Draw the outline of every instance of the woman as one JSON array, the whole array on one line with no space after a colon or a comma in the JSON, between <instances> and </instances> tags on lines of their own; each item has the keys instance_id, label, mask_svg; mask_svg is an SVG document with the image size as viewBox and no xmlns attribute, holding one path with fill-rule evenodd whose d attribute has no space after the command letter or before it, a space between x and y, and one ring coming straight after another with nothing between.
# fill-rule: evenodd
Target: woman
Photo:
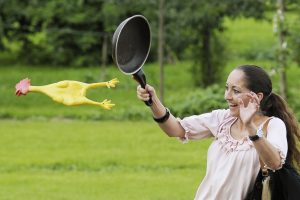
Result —
<instances>
[{"instance_id":1,"label":"woman","mask_svg":"<svg viewBox=\"0 0 300 200\"><path fill-rule=\"evenodd\" d=\"M291 163L296 160L298 165L300 161L300 153L296 146L296 139L300 139L300 136L296 120L287 107L283 99L272 91L272 83L269 76L262 68L252 65L244 65L238 67L231 72L227 79L224 98L228 103L229 109L225 110L215 110L209 113L187 117L183 119L176 119L162 104L159 100L155 92L154 88L149 85L144 89L138 86L137 91L137 95L139 99L145 101L149 100L149 94L152 96L153 104L151 108L154 120L157 121L160 127L168 136L177 137L184 141L214 137L214 139L208 150L207 165L207 169L206 174L196 193L196 200L218 199L237 200L245 199L247 195L253 188L255 180L260 169L259 157L268 168L274 170L280 169L285 162ZM267 138L263 137L263 125L267 123Z\"/></svg>"}]
</instances>

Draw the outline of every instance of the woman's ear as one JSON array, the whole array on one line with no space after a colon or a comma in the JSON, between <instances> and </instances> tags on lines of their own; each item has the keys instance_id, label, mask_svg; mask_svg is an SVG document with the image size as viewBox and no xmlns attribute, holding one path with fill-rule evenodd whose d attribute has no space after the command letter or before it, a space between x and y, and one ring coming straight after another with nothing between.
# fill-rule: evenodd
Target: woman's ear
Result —
<instances>
[{"instance_id":1,"label":"woman's ear","mask_svg":"<svg viewBox=\"0 0 300 200\"><path fill-rule=\"evenodd\" d=\"M263 100L264 94L261 92L260 92L256 94L260 102L261 102L262 98Z\"/></svg>"}]
</instances>

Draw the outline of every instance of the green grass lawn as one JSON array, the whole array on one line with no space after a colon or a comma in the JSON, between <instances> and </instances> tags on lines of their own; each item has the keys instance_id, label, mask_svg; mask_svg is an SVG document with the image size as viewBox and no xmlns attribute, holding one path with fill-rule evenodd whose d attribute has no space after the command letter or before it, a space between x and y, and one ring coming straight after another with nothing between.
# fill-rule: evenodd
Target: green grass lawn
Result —
<instances>
[{"instance_id":1,"label":"green grass lawn","mask_svg":"<svg viewBox=\"0 0 300 200\"><path fill-rule=\"evenodd\" d=\"M211 141L207 140L200 142L191 142L187 144L182 144L175 138L170 138L164 135L153 122L123 122L107 121L103 122L65 121L60 122L54 120L45 122L21 121L1 121L0 131L1 135L0 146L0 199L14 200L21 199L39 200L82 199L112 200L117 199L143 200L168 199L192 199L198 186L205 172L205 165L207 146Z\"/></svg>"}]
</instances>

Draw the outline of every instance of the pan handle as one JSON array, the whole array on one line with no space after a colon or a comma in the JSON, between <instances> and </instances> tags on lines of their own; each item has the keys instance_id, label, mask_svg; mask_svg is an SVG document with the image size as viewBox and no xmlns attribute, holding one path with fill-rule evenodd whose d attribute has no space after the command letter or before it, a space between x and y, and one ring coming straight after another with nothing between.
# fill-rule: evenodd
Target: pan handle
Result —
<instances>
[{"instance_id":1,"label":"pan handle","mask_svg":"<svg viewBox=\"0 0 300 200\"><path fill-rule=\"evenodd\" d=\"M145 89L146 83L146 77L142 69L137 72L133 74L133 78L141 85L141 87ZM153 103L151 94L149 94L150 95L150 99L147 101L145 101L145 103L147 106L151 106Z\"/></svg>"}]
</instances>

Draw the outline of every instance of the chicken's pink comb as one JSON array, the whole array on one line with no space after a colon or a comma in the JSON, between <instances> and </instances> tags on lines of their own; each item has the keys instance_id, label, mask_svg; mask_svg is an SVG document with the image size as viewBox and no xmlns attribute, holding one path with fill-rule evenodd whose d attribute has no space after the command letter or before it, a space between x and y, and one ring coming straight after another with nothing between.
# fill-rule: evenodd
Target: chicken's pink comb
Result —
<instances>
[{"instance_id":1,"label":"chicken's pink comb","mask_svg":"<svg viewBox=\"0 0 300 200\"><path fill-rule=\"evenodd\" d=\"M25 95L28 93L30 84L30 79L27 78L22 80L17 84L16 85L16 90L15 94L18 96Z\"/></svg>"}]
</instances>

